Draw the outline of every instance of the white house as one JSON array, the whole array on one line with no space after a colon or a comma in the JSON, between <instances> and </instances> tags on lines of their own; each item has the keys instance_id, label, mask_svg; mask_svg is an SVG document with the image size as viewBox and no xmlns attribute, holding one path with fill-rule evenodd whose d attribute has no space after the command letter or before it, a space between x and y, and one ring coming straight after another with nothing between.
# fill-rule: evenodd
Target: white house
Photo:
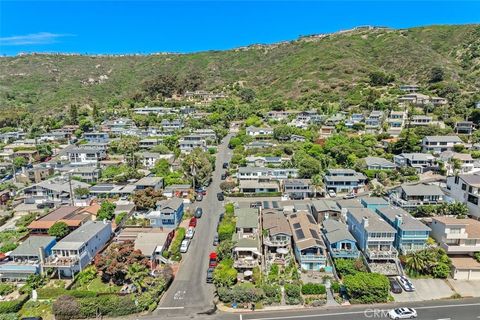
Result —
<instances>
[{"instance_id":1,"label":"white house","mask_svg":"<svg viewBox=\"0 0 480 320\"><path fill-rule=\"evenodd\" d=\"M480 183L480 174L459 174L459 175L447 177L447 188L449 191L451 197L458 201L466 204L469 210L469 213L473 216L480 218L480 212L479 201L480 193L479 195Z\"/></svg>"},{"instance_id":2,"label":"white house","mask_svg":"<svg viewBox=\"0 0 480 320\"><path fill-rule=\"evenodd\" d=\"M427 152L440 153L444 151L452 151L455 145L462 145L463 141L459 137L454 135L448 136L425 136L422 140L422 151Z\"/></svg>"}]
</instances>

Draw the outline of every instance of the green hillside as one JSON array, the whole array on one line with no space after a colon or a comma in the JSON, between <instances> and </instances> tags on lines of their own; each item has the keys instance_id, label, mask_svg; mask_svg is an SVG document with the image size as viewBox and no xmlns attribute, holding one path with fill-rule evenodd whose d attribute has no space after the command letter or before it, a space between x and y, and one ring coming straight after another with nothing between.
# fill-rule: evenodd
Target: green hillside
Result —
<instances>
[{"instance_id":1,"label":"green hillside","mask_svg":"<svg viewBox=\"0 0 480 320\"><path fill-rule=\"evenodd\" d=\"M226 51L212 51L189 54L165 54L142 56L98 56L34 55L0 58L0 107L2 118L9 118L25 112L56 113L71 103L86 104L96 103L101 106L111 105L142 93L145 81L160 74L175 75L182 81L195 75L201 80L200 89L229 91L236 82L254 90L260 102L278 98L296 101L311 98L334 101L341 98L355 104L355 95L368 81L369 72L380 71L395 76L395 84L410 82L426 85L432 67L440 67L445 73L444 82L456 83L462 92L478 92L480 85L480 25L463 25L459 26L434 26L400 30L382 29L360 29L353 31L322 36L305 37L294 41L264 46L258 45Z\"/></svg>"}]
</instances>

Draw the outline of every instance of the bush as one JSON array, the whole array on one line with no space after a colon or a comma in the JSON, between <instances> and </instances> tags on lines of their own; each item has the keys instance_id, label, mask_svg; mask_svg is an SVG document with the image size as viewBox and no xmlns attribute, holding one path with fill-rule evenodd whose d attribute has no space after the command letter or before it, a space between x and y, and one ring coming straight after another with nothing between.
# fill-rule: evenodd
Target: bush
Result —
<instances>
[{"instance_id":1,"label":"bush","mask_svg":"<svg viewBox=\"0 0 480 320\"><path fill-rule=\"evenodd\" d=\"M261 287L265 294L266 299L265 302L266 304L279 303L281 302L281 289L279 285L275 285L265 284Z\"/></svg>"},{"instance_id":2,"label":"bush","mask_svg":"<svg viewBox=\"0 0 480 320\"><path fill-rule=\"evenodd\" d=\"M341 278L342 278L347 275L353 275L359 272L364 272L367 270L366 269L361 259L352 260L354 259L335 259L335 267L337 271Z\"/></svg>"},{"instance_id":3,"label":"bush","mask_svg":"<svg viewBox=\"0 0 480 320\"><path fill-rule=\"evenodd\" d=\"M40 288L38 289L37 290L38 298L41 299L55 299L58 297L66 295L71 296L77 298L96 297L97 293L92 291L80 290L69 290L62 288Z\"/></svg>"},{"instance_id":4,"label":"bush","mask_svg":"<svg viewBox=\"0 0 480 320\"><path fill-rule=\"evenodd\" d=\"M113 295L103 295L98 297L77 299L80 307L80 316L86 318L95 318L97 315L97 311L103 316L108 316L115 317L128 315L139 311L135 304L133 297L130 295L121 296Z\"/></svg>"},{"instance_id":5,"label":"bush","mask_svg":"<svg viewBox=\"0 0 480 320\"><path fill-rule=\"evenodd\" d=\"M390 286L388 278L386 276L376 273L359 272L353 275L348 275L344 277L344 284L348 294L352 303L365 303L369 304L374 303L383 303L388 301Z\"/></svg>"},{"instance_id":6,"label":"bush","mask_svg":"<svg viewBox=\"0 0 480 320\"><path fill-rule=\"evenodd\" d=\"M340 291L341 286L339 282L334 281L334 282L331 283L331 290L335 293L339 293Z\"/></svg>"},{"instance_id":7,"label":"bush","mask_svg":"<svg viewBox=\"0 0 480 320\"><path fill-rule=\"evenodd\" d=\"M225 259L215 268L213 276L213 281L217 287L229 287L236 283L237 277L237 270L233 268L233 261L230 259Z\"/></svg>"},{"instance_id":8,"label":"bush","mask_svg":"<svg viewBox=\"0 0 480 320\"><path fill-rule=\"evenodd\" d=\"M0 314L4 314L15 313L19 311L25 303L25 302L29 300L29 296L27 295L23 295L18 298L18 299L10 301L0 301Z\"/></svg>"},{"instance_id":9,"label":"bush","mask_svg":"<svg viewBox=\"0 0 480 320\"><path fill-rule=\"evenodd\" d=\"M287 284L284 286L286 298L285 296L286 303L290 305L303 303L302 302L301 293L301 288L299 285L291 284Z\"/></svg>"},{"instance_id":10,"label":"bush","mask_svg":"<svg viewBox=\"0 0 480 320\"><path fill-rule=\"evenodd\" d=\"M228 303L232 302L243 303L247 303L258 302L262 300L265 295L264 291L260 288L255 287L252 283L242 283L235 286L231 288L221 287L217 291L220 301Z\"/></svg>"},{"instance_id":11,"label":"bush","mask_svg":"<svg viewBox=\"0 0 480 320\"><path fill-rule=\"evenodd\" d=\"M307 295L315 295L324 294L326 293L326 289L324 285L322 284L310 283L306 283L308 284L304 284L301 289L302 294Z\"/></svg>"},{"instance_id":12,"label":"bush","mask_svg":"<svg viewBox=\"0 0 480 320\"><path fill-rule=\"evenodd\" d=\"M185 228L178 228L174 239L170 246L169 252L172 259L172 260L176 261L180 261L182 258L180 251L181 243L184 240L186 232Z\"/></svg>"},{"instance_id":13,"label":"bush","mask_svg":"<svg viewBox=\"0 0 480 320\"><path fill-rule=\"evenodd\" d=\"M55 316L55 319L60 320L67 320L80 317L80 305L74 297L64 295L59 297L52 305L52 311Z\"/></svg>"},{"instance_id":14,"label":"bush","mask_svg":"<svg viewBox=\"0 0 480 320\"><path fill-rule=\"evenodd\" d=\"M0 283L0 294L1 296L5 296L11 293L15 290L15 285L7 283Z\"/></svg>"},{"instance_id":15,"label":"bush","mask_svg":"<svg viewBox=\"0 0 480 320\"><path fill-rule=\"evenodd\" d=\"M432 274L435 278L443 278L443 279L447 278L450 273L450 266L444 263L440 263L433 267Z\"/></svg>"}]
</instances>

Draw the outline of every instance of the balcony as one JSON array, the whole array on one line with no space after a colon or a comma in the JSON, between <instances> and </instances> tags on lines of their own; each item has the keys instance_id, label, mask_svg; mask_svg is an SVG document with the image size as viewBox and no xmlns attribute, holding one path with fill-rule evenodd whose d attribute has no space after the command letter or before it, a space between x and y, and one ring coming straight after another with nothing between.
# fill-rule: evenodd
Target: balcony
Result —
<instances>
[{"instance_id":1,"label":"balcony","mask_svg":"<svg viewBox=\"0 0 480 320\"><path fill-rule=\"evenodd\" d=\"M300 255L300 262L303 263L314 262L318 262L325 263L326 261L326 256L320 254L316 255L312 254L307 254L309 255Z\"/></svg>"},{"instance_id":2,"label":"balcony","mask_svg":"<svg viewBox=\"0 0 480 320\"><path fill-rule=\"evenodd\" d=\"M264 243L264 245L271 247L286 247L290 245L290 240L279 240L271 239L268 237L264 237L263 241Z\"/></svg>"},{"instance_id":3,"label":"balcony","mask_svg":"<svg viewBox=\"0 0 480 320\"><path fill-rule=\"evenodd\" d=\"M49 267L55 268L56 267L72 267L78 263L79 261L79 257L75 256L69 257L57 256L53 256L55 257L51 257L47 258L43 264L43 266L48 268Z\"/></svg>"},{"instance_id":4,"label":"balcony","mask_svg":"<svg viewBox=\"0 0 480 320\"><path fill-rule=\"evenodd\" d=\"M365 252L369 259L372 260L392 260L397 258L398 254L397 250L393 249L392 247L389 251L380 250L366 249Z\"/></svg>"},{"instance_id":5,"label":"balcony","mask_svg":"<svg viewBox=\"0 0 480 320\"><path fill-rule=\"evenodd\" d=\"M234 268L244 268L251 269L257 266L259 266L259 261L256 259L252 257L245 257L243 258L236 258L234 262Z\"/></svg>"},{"instance_id":6,"label":"balcony","mask_svg":"<svg viewBox=\"0 0 480 320\"><path fill-rule=\"evenodd\" d=\"M330 249L330 252L333 258L358 258L359 254L359 251L356 249Z\"/></svg>"},{"instance_id":7,"label":"balcony","mask_svg":"<svg viewBox=\"0 0 480 320\"><path fill-rule=\"evenodd\" d=\"M442 242L441 247L448 253L466 253L464 254L475 252L480 252L480 245L471 246L461 245L450 245L443 243Z\"/></svg>"},{"instance_id":8,"label":"balcony","mask_svg":"<svg viewBox=\"0 0 480 320\"><path fill-rule=\"evenodd\" d=\"M423 245L412 246L408 245L400 245L399 248L400 252L404 255L405 255L419 251L427 248L427 245L425 244Z\"/></svg>"}]
</instances>

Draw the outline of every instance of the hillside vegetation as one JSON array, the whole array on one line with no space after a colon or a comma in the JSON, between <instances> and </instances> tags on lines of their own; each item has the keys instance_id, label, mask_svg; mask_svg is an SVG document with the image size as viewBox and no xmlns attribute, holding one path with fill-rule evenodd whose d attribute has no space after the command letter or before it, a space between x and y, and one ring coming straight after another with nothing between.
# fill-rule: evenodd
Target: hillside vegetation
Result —
<instances>
[{"instance_id":1,"label":"hillside vegetation","mask_svg":"<svg viewBox=\"0 0 480 320\"><path fill-rule=\"evenodd\" d=\"M212 51L189 54L166 54L139 56L32 55L0 58L0 101L1 119L14 118L26 113L56 114L70 104L97 104L101 107L114 105L120 101L130 100L142 94L145 82L159 75L173 75L182 81L194 77L199 79L199 89L231 91L240 85L254 90L258 101L265 102L277 99L300 101L311 99L326 101L344 100L354 105L362 89L368 84L370 72L380 71L393 76L395 84L406 83L427 84L432 67L440 67L444 73L444 81L454 83L465 93L478 91L480 87L480 25L463 25L459 26L433 26L399 30L383 29L362 29L323 36L304 37L294 41L270 45L258 45L226 51Z\"/></svg>"}]
</instances>

